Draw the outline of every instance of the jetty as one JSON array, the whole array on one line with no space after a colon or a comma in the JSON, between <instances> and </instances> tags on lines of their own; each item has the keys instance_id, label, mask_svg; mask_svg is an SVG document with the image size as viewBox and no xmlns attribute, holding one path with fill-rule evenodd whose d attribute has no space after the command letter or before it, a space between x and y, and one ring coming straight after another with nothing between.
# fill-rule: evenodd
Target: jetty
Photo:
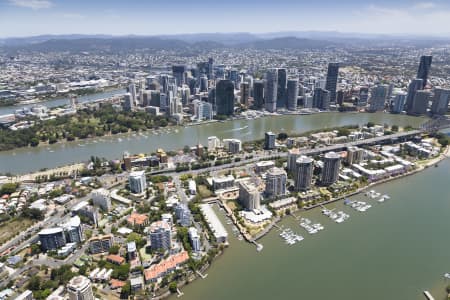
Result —
<instances>
[{"instance_id":1,"label":"jetty","mask_svg":"<svg viewBox=\"0 0 450 300\"><path fill-rule=\"evenodd\" d=\"M425 296L428 300L435 300L435 299L431 294L429 291L425 291L423 292Z\"/></svg>"},{"instance_id":2,"label":"jetty","mask_svg":"<svg viewBox=\"0 0 450 300\"><path fill-rule=\"evenodd\" d=\"M208 275L209 274L203 274L198 271L195 272L203 279L206 279Z\"/></svg>"}]
</instances>

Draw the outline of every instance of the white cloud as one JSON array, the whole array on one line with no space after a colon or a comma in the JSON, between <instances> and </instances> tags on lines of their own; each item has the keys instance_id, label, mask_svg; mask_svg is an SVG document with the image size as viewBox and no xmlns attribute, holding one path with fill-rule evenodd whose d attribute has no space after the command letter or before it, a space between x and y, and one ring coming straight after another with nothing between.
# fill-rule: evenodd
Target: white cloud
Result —
<instances>
[{"instance_id":1,"label":"white cloud","mask_svg":"<svg viewBox=\"0 0 450 300\"><path fill-rule=\"evenodd\" d=\"M80 14L74 13L66 13L62 15L63 18L70 19L84 19L85 17L85 16Z\"/></svg>"},{"instance_id":2,"label":"white cloud","mask_svg":"<svg viewBox=\"0 0 450 300\"><path fill-rule=\"evenodd\" d=\"M420 3L416 3L413 7L413 8L418 9L432 9L437 7L438 6L434 3L432 2L418 2Z\"/></svg>"},{"instance_id":3,"label":"white cloud","mask_svg":"<svg viewBox=\"0 0 450 300\"><path fill-rule=\"evenodd\" d=\"M9 0L9 2L13 5L21 7L35 9L33 10L40 9L49 8L53 6L53 4L51 1L47 0Z\"/></svg>"}]
</instances>

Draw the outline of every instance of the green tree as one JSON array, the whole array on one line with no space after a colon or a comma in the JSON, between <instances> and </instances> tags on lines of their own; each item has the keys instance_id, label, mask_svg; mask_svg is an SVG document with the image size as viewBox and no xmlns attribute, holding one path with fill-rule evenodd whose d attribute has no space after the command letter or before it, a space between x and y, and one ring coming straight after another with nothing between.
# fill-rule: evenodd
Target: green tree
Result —
<instances>
[{"instance_id":1,"label":"green tree","mask_svg":"<svg viewBox=\"0 0 450 300\"><path fill-rule=\"evenodd\" d=\"M169 291L172 293L177 293L177 283L175 282L171 282L169 285Z\"/></svg>"}]
</instances>

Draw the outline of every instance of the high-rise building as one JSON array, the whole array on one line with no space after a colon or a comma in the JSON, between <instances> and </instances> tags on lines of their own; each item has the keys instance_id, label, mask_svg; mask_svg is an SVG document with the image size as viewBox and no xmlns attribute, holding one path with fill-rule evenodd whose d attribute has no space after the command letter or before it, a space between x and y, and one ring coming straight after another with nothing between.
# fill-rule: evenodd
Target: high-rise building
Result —
<instances>
[{"instance_id":1,"label":"high-rise building","mask_svg":"<svg viewBox=\"0 0 450 300\"><path fill-rule=\"evenodd\" d=\"M287 175L285 171L283 169L274 167L274 168L268 170L266 174L266 179L265 184L266 182L265 192L268 197L275 197L285 195L286 191L286 187Z\"/></svg>"},{"instance_id":2,"label":"high-rise building","mask_svg":"<svg viewBox=\"0 0 450 300\"><path fill-rule=\"evenodd\" d=\"M295 111L297 107L297 100L299 92L299 87L297 78L293 79L289 79L287 82L287 108L290 110Z\"/></svg>"},{"instance_id":3,"label":"high-rise building","mask_svg":"<svg viewBox=\"0 0 450 300\"><path fill-rule=\"evenodd\" d=\"M155 221L157 222L153 222L150 226L150 240L152 249L156 250L160 249L167 250L171 248L171 230L170 226L167 222L163 221Z\"/></svg>"},{"instance_id":4,"label":"high-rise building","mask_svg":"<svg viewBox=\"0 0 450 300\"><path fill-rule=\"evenodd\" d=\"M255 109L262 109L264 105L264 81L262 80L255 80L253 86L253 98L254 100L253 105Z\"/></svg>"},{"instance_id":5,"label":"high-rise building","mask_svg":"<svg viewBox=\"0 0 450 300\"><path fill-rule=\"evenodd\" d=\"M323 110L328 110L330 106L330 92L321 88L316 88L314 91L312 107L317 108Z\"/></svg>"},{"instance_id":6,"label":"high-rise building","mask_svg":"<svg viewBox=\"0 0 450 300\"><path fill-rule=\"evenodd\" d=\"M329 91L330 95L330 102L334 104L336 103L336 96L337 84L339 72L339 63L328 63L328 68L326 80L325 90Z\"/></svg>"},{"instance_id":7,"label":"high-rise building","mask_svg":"<svg viewBox=\"0 0 450 300\"><path fill-rule=\"evenodd\" d=\"M216 97L215 95L217 115L224 115L226 116L234 114L234 83L230 80L220 80L216 86Z\"/></svg>"},{"instance_id":8,"label":"high-rise building","mask_svg":"<svg viewBox=\"0 0 450 300\"><path fill-rule=\"evenodd\" d=\"M81 243L84 239L83 232L81 224L81 220L79 216L77 215L72 217L65 223L60 224L60 226L63 230L66 238L65 238L67 242L74 243Z\"/></svg>"},{"instance_id":9,"label":"high-rise building","mask_svg":"<svg viewBox=\"0 0 450 300\"><path fill-rule=\"evenodd\" d=\"M395 97L393 103L391 111L393 113L401 113L404 109L406 101L407 93L405 92L398 92Z\"/></svg>"},{"instance_id":10,"label":"high-rise building","mask_svg":"<svg viewBox=\"0 0 450 300\"><path fill-rule=\"evenodd\" d=\"M91 196L93 201L93 205L99 207L103 210L108 212L111 208L111 201L110 192L104 188L100 188L92 191Z\"/></svg>"},{"instance_id":11,"label":"high-rise building","mask_svg":"<svg viewBox=\"0 0 450 300\"><path fill-rule=\"evenodd\" d=\"M423 115L427 113L428 104L431 97L431 93L429 91L425 90L417 90L415 96L414 95L412 106L408 110L408 114L415 115Z\"/></svg>"},{"instance_id":12,"label":"high-rise building","mask_svg":"<svg viewBox=\"0 0 450 300\"><path fill-rule=\"evenodd\" d=\"M248 82L243 82L241 83L240 84L240 103L246 106L248 106L248 101L250 93L250 86Z\"/></svg>"},{"instance_id":13,"label":"high-rise building","mask_svg":"<svg viewBox=\"0 0 450 300\"><path fill-rule=\"evenodd\" d=\"M210 136L209 138L208 136L208 149L209 151L213 151L220 147L221 145L220 139L218 137L214 136Z\"/></svg>"},{"instance_id":14,"label":"high-rise building","mask_svg":"<svg viewBox=\"0 0 450 300\"><path fill-rule=\"evenodd\" d=\"M212 80L213 78L214 80L214 62L213 58L209 58L208 61L208 79Z\"/></svg>"},{"instance_id":15,"label":"high-rise building","mask_svg":"<svg viewBox=\"0 0 450 300\"><path fill-rule=\"evenodd\" d=\"M382 85L378 85L373 88L372 89L370 102L369 111L375 112L378 111L382 111L385 109L385 105L387 97L388 91L389 86L384 84Z\"/></svg>"},{"instance_id":16,"label":"high-rise building","mask_svg":"<svg viewBox=\"0 0 450 300\"><path fill-rule=\"evenodd\" d=\"M294 174L295 174L296 165L296 161L300 156L300 150L297 148L292 149L288 150L287 169L290 172Z\"/></svg>"},{"instance_id":17,"label":"high-rise building","mask_svg":"<svg viewBox=\"0 0 450 300\"><path fill-rule=\"evenodd\" d=\"M33 294L31 290L27 290L25 291L18 296L13 299L15 300L32 300L34 299ZM49 299L48 297L47 299Z\"/></svg>"},{"instance_id":18,"label":"high-rise building","mask_svg":"<svg viewBox=\"0 0 450 300\"><path fill-rule=\"evenodd\" d=\"M172 72L174 77L176 81L176 84L177 86L181 86L185 83L184 78L184 74L186 71L186 66L184 65L173 65L172 68Z\"/></svg>"},{"instance_id":19,"label":"high-rise building","mask_svg":"<svg viewBox=\"0 0 450 300\"><path fill-rule=\"evenodd\" d=\"M248 179L239 182L239 200L244 207L245 209L249 210L260 209L260 193L256 184L250 180Z\"/></svg>"},{"instance_id":20,"label":"high-rise building","mask_svg":"<svg viewBox=\"0 0 450 300\"><path fill-rule=\"evenodd\" d=\"M65 235L62 228L58 227L59 228L49 228L41 230L38 234L40 243L41 243L41 249L45 252L49 250L56 250L66 245L66 240Z\"/></svg>"},{"instance_id":21,"label":"high-rise building","mask_svg":"<svg viewBox=\"0 0 450 300\"><path fill-rule=\"evenodd\" d=\"M274 69L269 69L266 73L265 83L264 94L265 109L270 112L276 112L277 98L278 74L278 71L275 67Z\"/></svg>"},{"instance_id":22,"label":"high-rise building","mask_svg":"<svg viewBox=\"0 0 450 300\"><path fill-rule=\"evenodd\" d=\"M223 145L225 150L232 154L236 154L242 151L242 141L238 139L223 139Z\"/></svg>"},{"instance_id":23,"label":"high-rise building","mask_svg":"<svg viewBox=\"0 0 450 300\"><path fill-rule=\"evenodd\" d=\"M296 160L295 177L295 190L298 191L304 191L310 189L312 181L313 172L314 168L313 159L309 157L305 156L301 156Z\"/></svg>"},{"instance_id":24,"label":"high-rise building","mask_svg":"<svg viewBox=\"0 0 450 300\"><path fill-rule=\"evenodd\" d=\"M132 106L133 107L135 106L137 97L136 86L134 82L131 82L128 87L128 94L129 92L131 96Z\"/></svg>"},{"instance_id":25,"label":"high-rise building","mask_svg":"<svg viewBox=\"0 0 450 300\"><path fill-rule=\"evenodd\" d=\"M193 252L199 252L201 249L201 244L200 237L199 237L197 229L194 227L190 227L188 230L189 238L191 242Z\"/></svg>"},{"instance_id":26,"label":"high-rise building","mask_svg":"<svg viewBox=\"0 0 450 300\"><path fill-rule=\"evenodd\" d=\"M198 100L195 100L191 103L193 103L194 115L196 119L200 121L203 120L211 120L213 117L213 112L211 103L206 102Z\"/></svg>"},{"instance_id":27,"label":"high-rise building","mask_svg":"<svg viewBox=\"0 0 450 300\"><path fill-rule=\"evenodd\" d=\"M265 134L264 149L269 150L275 149L276 136L275 133L271 132L266 132Z\"/></svg>"},{"instance_id":28,"label":"high-rise building","mask_svg":"<svg viewBox=\"0 0 450 300\"><path fill-rule=\"evenodd\" d=\"M139 194L144 192L147 187L146 180L145 171L134 171L136 172L131 172L129 175L129 181L130 191L133 193Z\"/></svg>"},{"instance_id":29,"label":"high-rise building","mask_svg":"<svg viewBox=\"0 0 450 300\"><path fill-rule=\"evenodd\" d=\"M200 92L207 92L208 90L208 77L204 75L200 77Z\"/></svg>"},{"instance_id":30,"label":"high-rise building","mask_svg":"<svg viewBox=\"0 0 450 300\"><path fill-rule=\"evenodd\" d=\"M428 78L431 67L432 61L432 56L431 56L423 55L425 56L421 56L418 70L417 77L418 78L422 79L422 85L421 89L425 88L426 87Z\"/></svg>"},{"instance_id":31,"label":"high-rise building","mask_svg":"<svg viewBox=\"0 0 450 300\"><path fill-rule=\"evenodd\" d=\"M432 114L437 115L442 115L447 114L450 97L450 90L448 89L436 88L434 92L434 97L433 97L431 110Z\"/></svg>"},{"instance_id":32,"label":"high-rise building","mask_svg":"<svg viewBox=\"0 0 450 300\"><path fill-rule=\"evenodd\" d=\"M284 68L279 68L277 74L278 72L277 91L277 103L276 107L278 108L282 108L286 107L287 97L286 91L287 85L287 70Z\"/></svg>"},{"instance_id":33,"label":"high-rise building","mask_svg":"<svg viewBox=\"0 0 450 300\"><path fill-rule=\"evenodd\" d=\"M359 92L359 96L356 105L358 107L366 107L368 103L369 93L369 88L367 87L361 87Z\"/></svg>"},{"instance_id":34,"label":"high-rise building","mask_svg":"<svg viewBox=\"0 0 450 300\"><path fill-rule=\"evenodd\" d=\"M124 96L123 108L125 111L129 111L133 110L134 106L134 102L132 98L131 93L126 93Z\"/></svg>"},{"instance_id":35,"label":"high-rise building","mask_svg":"<svg viewBox=\"0 0 450 300\"><path fill-rule=\"evenodd\" d=\"M127 252L128 260L131 261L136 259L137 257L137 249L135 241L132 241L127 243Z\"/></svg>"},{"instance_id":36,"label":"high-rise building","mask_svg":"<svg viewBox=\"0 0 450 300\"><path fill-rule=\"evenodd\" d=\"M417 78L413 80L409 83L406 101L405 108L408 112L411 108L412 110L413 101L417 90L422 90L423 86L423 80L419 78Z\"/></svg>"},{"instance_id":37,"label":"high-rise building","mask_svg":"<svg viewBox=\"0 0 450 300\"><path fill-rule=\"evenodd\" d=\"M338 180L341 159L340 155L334 152L327 152L324 156L321 183L324 185L330 185L334 183Z\"/></svg>"},{"instance_id":38,"label":"high-rise building","mask_svg":"<svg viewBox=\"0 0 450 300\"><path fill-rule=\"evenodd\" d=\"M180 223L181 226L186 227L190 226L191 224L191 217L192 219L191 213L187 205L183 203L179 203L175 208L175 215L177 219L177 222Z\"/></svg>"},{"instance_id":39,"label":"high-rise building","mask_svg":"<svg viewBox=\"0 0 450 300\"><path fill-rule=\"evenodd\" d=\"M364 150L360 148L352 146L351 146L347 148L347 162L349 165L361 163L360 162L363 160Z\"/></svg>"},{"instance_id":40,"label":"high-rise building","mask_svg":"<svg viewBox=\"0 0 450 300\"><path fill-rule=\"evenodd\" d=\"M93 293L91 283L90 281L87 277L80 275L79 276L73 277L69 282L67 285L67 291L69 295L69 300L93 300L95 299Z\"/></svg>"}]
</instances>

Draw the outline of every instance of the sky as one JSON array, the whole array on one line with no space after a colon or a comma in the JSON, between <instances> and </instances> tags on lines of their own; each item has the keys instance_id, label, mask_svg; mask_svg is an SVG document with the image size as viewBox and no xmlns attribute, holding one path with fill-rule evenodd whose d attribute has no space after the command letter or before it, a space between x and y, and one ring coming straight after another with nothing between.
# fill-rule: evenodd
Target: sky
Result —
<instances>
[{"instance_id":1,"label":"sky","mask_svg":"<svg viewBox=\"0 0 450 300\"><path fill-rule=\"evenodd\" d=\"M150 35L192 33L241 32L262 33L284 31L334 31L360 33L432 35L437 36L450 36L450 0L417 1L403 0L380 1L352 0L217 0L37 0L0 0L0 37L14 37L47 34L77 34Z\"/></svg>"}]
</instances>

